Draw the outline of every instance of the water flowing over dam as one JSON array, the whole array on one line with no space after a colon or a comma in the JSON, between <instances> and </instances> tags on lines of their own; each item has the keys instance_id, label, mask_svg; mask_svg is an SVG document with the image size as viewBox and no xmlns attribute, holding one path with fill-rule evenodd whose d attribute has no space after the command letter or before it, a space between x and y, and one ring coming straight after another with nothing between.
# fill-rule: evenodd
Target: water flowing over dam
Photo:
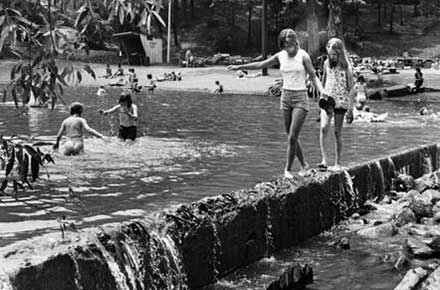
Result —
<instances>
[{"instance_id":1,"label":"water flowing over dam","mask_svg":"<svg viewBox=\"0 0 440 290\"><path fill-rule=\"evenodd\" d=\"M439 168L439 147L435 144L420 147L354 166L347 171L338 173L316 172L306 178L280 179L260 183L252 188L211 197L207 197L195 202L156 212L143 219L130 221L120 224L112 224L79 232L69 232L66 239L61 240L59 232L10 245L0 249L0 289L10 290L111 289L195 289L210 284L239 268L280 250L297 244L328 229L354 212L368 199L381 195L391 188L392 182L398 173L406 173L416 178Z\"/></svg>"}]
</instances>

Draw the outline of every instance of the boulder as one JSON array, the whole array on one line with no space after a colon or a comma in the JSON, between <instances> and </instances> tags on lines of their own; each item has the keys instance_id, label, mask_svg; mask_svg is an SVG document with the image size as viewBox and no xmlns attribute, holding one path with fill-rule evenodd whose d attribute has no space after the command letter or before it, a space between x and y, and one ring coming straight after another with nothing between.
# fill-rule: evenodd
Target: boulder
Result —
<instances>
[{"instance_id":1,"label":"boulder","mask_svg":"<svg viewBox=\"0 0 440 290\"><path fill-rule=\"evenodd\" d=\"M409 207L414 213L416 216L418 221L422 219L424 217L432 217L433 215L433 205L431 202L430 196L426 195L422 195L420 194L416 196L410 201Z\"/></svg>"},{"instance_id":2,"label":"boulder","mask_svg":"<svg viewBox=\"0 0 440 290\"><path fill-rule=\"evenodd\" d=\"M436 290L440 289L440 267L437 267L428 277L423 283L421 289L424 290Z\"/></svg>"},{"instance_id":3,"label":"boulder","mask_svg":"<svg viewBox=\"0 0 440 290\"><path fill-rule=\"evenodd\" d=\"M395 225L399 227L409 223L415 223L417 222L417 218L414 212L409 208L404 208L397 216L395 220Z\"/></svg>"},{"instance_id":4,"label":"boulder","mask_svg":"<svg viewBox=\"0 0 440 290\"><path fill-rule=\"evenodd\" d=\"M435 252L433 249L426 244L420 240L414 237L409 236L405 241L404 246L405 251L416 258L426 259L434 256Z\"/></svg>"},{"instance_id":5,"label":"boulder","mask_svg":"<svg viewBox=\"0 0 440 290\"><path fill-rule=\"evenodd\" d=\"M406 255L403 254L399 256L393 266L396 270L400 271L405 268L409 266L410 264L410 262L406 256Z\"/></svg>"},{"instance_id":6,"label":"boulder","mask_svg":"<svg viewBox=\"0 0 440 290\"><path fill-rule=\"evenodd\" d=\"M278 280L273 281L266 289L269 290L296 290L305 289L306 285L313 283L313 271L311 267L307 264L302 266L298 263L285 270Z\"/></svg>"},{"instance_id":7,"label":"boulder","mask_svg":"<svg viewBox=\"0 0 440 290\"><path fill-rule=\"evenodd\" d=\"M433 188L435 183L433 178L431 174L427 174L415 180L415 184L414 189L422 193L423 192L428 189L429 189Z\"/></svg>"},{"instance_id":8,"label":"boulder","mask_svg":"<svg viewBox=\"0 0 440 290\"><path fill-rule=\"evenodd\" d=\"M434 215L438 212L440 212L440 201L439 201L435 203L432 209L433 215Z\"/></svg>"},{"instance_id":9,"label":"boulder","mask_svg":"<svg viewBox=\"0 0 440 290\"><path fill-rule=\"evenodd\" d=\"M431 189L427 189L420 195L425 199L430 200L432 204L436 204L439 200L440 202L440 192L436 190Z\"/></svg>"},{"instance_id":10,"label":"boulder","mask_svg":"<svg viewBox=\"0 0 440 290\"><path fill-rule=\"evenodd\" d=\"M345 237L344 237L340 239L338 243L338 247L342 249L350 249L350 246L349 239Z\"/></svg>"},{"instance_id":11,"label":"boulder","mask_svg":"<svg viewBox=\"0 0 440 290\"><path fill-rule=\"evenodd\" d=\"M394 289L395 290L410 290L415 289L415 286L421 282L428 274L428 271L420 267L419 267L415 269L410 269L405 275L403 279L401 281Z\"/></svg>"},{"instance_id":12,"label":"boulder","mask_svg":"<svg viewBox=\"0 0 440 290\"><path fill-rule=\"evenodd\" d=\"M432 240L429 244L430 247L435 251L439 253L440 253L440 236L437 236L432 239Z\"/></svg>"},{"instance_id":13,"label":"boulder","mask_svg":"<svg viewBox=\"0 0 440 290\"><path fill-rule=\"evenodd\" d=\"M358 235L373 239L381 238L385 237L389 237L393 236L397 234L397 230L395 226L391 223L390 222L382 224L381 224L377 226L374 226L362 229L357 231Z\"/></svg>"},{"instance_id":14,"label":"boulder","mask_svg":"<svg viewBox=\"0 0 440 290\"><path fill-rule=\"evenodd\" d=\"M433 219L434 223L439 224L440 222L440 212L436 212L433 217Z\"/></svg>"},{"instance_id":15,"label":"boulder","mask_svg":"<svg viewBox=\"0 0 440 290\"><path fill-rule=\"evenodd\" d=\"M404 174L399 174L394 180L393 184L396 190L401 191L408 191L412 189L414 189L415 185L414 179L412 176Z\"/></svg>"}]
</instances>

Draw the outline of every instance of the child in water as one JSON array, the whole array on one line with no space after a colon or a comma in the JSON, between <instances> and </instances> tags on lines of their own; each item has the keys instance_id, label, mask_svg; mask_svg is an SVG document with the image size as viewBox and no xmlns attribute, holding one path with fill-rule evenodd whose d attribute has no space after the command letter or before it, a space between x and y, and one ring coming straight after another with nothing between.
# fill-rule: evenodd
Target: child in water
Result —
<instances>
[{"instance_id":1,"label":"child in water","mask_svg":"<svg viewBox=\"0 0 440 290\"><path fill-rule=\"evenodd\" d=\"M138 109L136 105L132 103L131 95L127 92L123 92L120 96L118 104L111 109L107 110L100 109L98 112L101 114L106 115L117 111L119 115L119 119L120 125L118 137L125 142L128 138L133 141L137 138L137 127L138 113Z\"/></svg>"},{"instance_id":2,"label":"child in water","mask_svg":"<svg viewBox=\"0 0 440 290\"><path fill-rule=\"evenodd\" d=\"M78 155L84 151L84 143L83 138L86 131L93 135L101 139L105 139L104 135L89 127L86 120L81 117L83 110L83 104L74 102L71 106L70 111L71 116L65 119L62 123L59 131L57 137L56 144L53 146L54 150L58 150L60 141L64 134L69 139L64 143L63 150L63 154L67 156L70 155Z\"/></svg>"},{"instance_id":3,"label":"child in water","mask_svg":"<svg viewBox=\"0 0 440 290\"><path fill-rule=\"evenodd\" d=\"M101 85L97 91L96 95L102 97L102 96L106 96L107 95L107 91L105 89L103 85Z\"/></svg>"},{"instance_id":4,"label":"child in water","mask_svg":"<svg viewBox=\"0 0 440 290\"><path fill-rule=\"evenodd\" d=\"M153 93L155 88L157 87L156 82L153 78L152 74L147 74L147 84L146 86L148 90L149 91Z\"/></svg>"},{"instance_id":5,"label":"child in water","mask_svg":"<svg viewBox=\"0 0 440 290\"><path fill-rule=\"evenodd\" d=\"M362 110L366 104L367 100L367 92L365 80L363 76L359 75L357 79L357 81L354 86L355 98L355 108L358 110Z\"/></svg>"},{"instance_id":6,"label":"child in water","mask_svg":"<svg viewBox=\"0 0 440 290\"><path fill-rule=\"evenodd\" d=\"M341 136L344 117L347 113L347 122L350 123L353 121L353 103L351 99L351 94L353 86L353 75L346 51L342 41L337 38L333 38L328 41L327 46L328 59L324 62L324 68L323 83L328 96L334 98L335 104L333 111L321 110L320 143L322 162L317 166L321 169L327 169L327 163L326 142L330 126L330 121L334 116L334 126L336 142L336 154L335 165L331 170L341 170L342 136Z\"/></svg>"}]
</instances>

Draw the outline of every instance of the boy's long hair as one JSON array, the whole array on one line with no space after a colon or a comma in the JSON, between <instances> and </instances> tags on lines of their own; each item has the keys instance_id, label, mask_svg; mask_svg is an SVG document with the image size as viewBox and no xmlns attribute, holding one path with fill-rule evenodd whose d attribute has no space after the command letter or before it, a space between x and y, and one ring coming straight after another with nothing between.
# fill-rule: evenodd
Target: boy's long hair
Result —
<instances>
[{"instance_id":1,"label":"boy's long hair","mask_svg":"<svg viewBox=\"0 0 440 290\"><path fill-rule=\"evenodd\" d=\"M331 61L329 61L330 67L334 68L332 67L338 66L343 69L347 69L350 65L350 64L346 50L344 45L341 39L337 38L331 38L328 42L326 48L328 53L331 49L335 51L337 56L337 62L333 65Z\"/></svg>"},{"instance_id":2,"label":"boy's long hair","mask_svg":"<svg viewBox=\"0 0 440 290\"><path fill-rule=\"evenodd\" d=\"M78 102L75 102L71 104L70 109L70 114L72 115L79 114L77 115L81 116L83 111L83 106L82 104Z\"/></svg>"}]
</instances>

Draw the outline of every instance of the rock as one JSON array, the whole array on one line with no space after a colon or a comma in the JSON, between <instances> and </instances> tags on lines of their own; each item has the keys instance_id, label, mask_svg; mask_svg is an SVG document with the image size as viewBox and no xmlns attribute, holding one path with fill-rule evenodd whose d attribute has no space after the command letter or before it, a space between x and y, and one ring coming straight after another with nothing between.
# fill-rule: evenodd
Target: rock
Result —
<instances>
[{"instance_id":1,"label":"rock","mask_svg":"<svg viewBox=\"0 0 440 290\"><path fill-rule=\"evenodd\" d=\"M417 220L419 220L423 218L424 217L432 217L433 215L433 210L432 212L433 206L431 200L428 195L422 196L424 195L419 195L417 196L416 196L410 201L409 208L413 211L416 216Z\"/></svg>"},{"instance_id":2,"label":"rock","mask_svg":"<svg viewBox=\"0 0 440 290\"><path fill-rule=\"evenodd\" d=\"M394 187L399 191L408 191L412 189L414 189L415 185L414 179L412 176L404 174L400 174L394 179L393 183Z\"/></svg>"},{"instance_id":3,"label":"rock","mask_svg":"<svg viewBox=\"0 0 440 290\"><path fill-rule=\"evenodd\" d=\"M395 290L410 290L415 289L415 286L421 282L428 274L428 271L427 271L420 267L417 267L419 268L409 270L401 281L394 289Z\"/></svg>"},{"instance_id":4,"label":"rock","mask_svg":"<svg viewBox=\"0 0 440 290\"><path fill-rule=\"evenodd\" d=\"M436 212L433 217L433 221L438 224L440 223L440 212Z\"/></svg>"},{"instance_id":5,"label":"rock","mask_svg":"<svg viewBox=\"0 0 440 290\"><path fill-rule=\"evenodd\" d=\"M440 212L440 201L439 201L435 203L432 209L433 213L434 216L437 212Z\"/></svg>"},{"instance_id":6,"label":"rock","mask_svg":"<svg viewBox=\"0 0 440 290\"><path fill-rule=\"evenodd\" d=\"M395 220L395 225L399 227L409 223L416 223L417 221L416 215L414 213L410 208L404 208L403 211L398 214Z\"/></svg>"},{"instance_id":7,"label":"rock","mask_svg":"<svg viewBox=\"0 0 440 290\"><path fill-rule=\"evenodd\" d=\"M360 218L360 214L358 213L353 213L351 217L352 219L356 220Z\"/></svg>"},{"instance_id":8,"label":"rock","mask_svg":"<svg viewBox=\"0 0 440 290\"><path fill-rule=\"evenodd\" d=\"M435 251L430 247L423 242L418 239L414 237L409 236L405 241L404 248L408 253L409 254L417 258L419 258L424 259L433 257L435 253Z\"/></svg>"},{"instance_id":9,"label":"rock","mask_svg":"<svg viewBox=\"0 0 440 290\"><path fill-rule=\"evenodd\" d=\"M389 196L387 195L386 194L380 202L380 204L391 204L392 200L393 199Z\"/></svg>"},{"instance_id":10,"label":"rock","mask_svg":"<svg viewBox=\"0 0 440 290\"><path fill-rule=\"evenodd\" d=\"M430 189L426 190L422 193L422 196L424 196L424 198L430 200L432 204L436 204L439 200L440 202L440 192L436 190Z\"/></svg>"},{"instance_id":11,"label":"rock","mask_svg":"<svg viewBox=\"0 0 440 290\"><path fill-rule=\"evenodd\" d=\"M435 183L434 182L433 176L431 174L427 174L415 180L414 189L422 193L423 192L428 189L434 188L433 187Z\"/></svg>"},{"instance_id":12,"label":"rock","mask_svg":"<svg viewBox=\"0 0 440 290\"><path fill-rule=\"evenodd\" d=\"M297 263L285 270L278 280L273 281L266 289L269 290L294 290L305 289L306 285L313 283L313 272L312 268L308 265L301 266L299 263Z\"/></svg>"},{"instance_id":13,"label":"rock","mask_svg":"<svg viewBox=\"0 0 440 290\"><path fill-rule=\"evenodd\" d=\"M436 236L429 244L430 247L435 251L440 253L440 236Z\"/></svg>"},{"instance_id":14,"label":"rock","mask_svg":"<svg viewBox=\"0 0 440 290\"><path fill-rule=\"evenodd\" d=\"M440 289L440 267L436 267L438 268L434 270L423 283L421 289L426 290L436 290Z\"/></svg>"},{"instance_id":15,"label":"rock","mask_svg":"<svg viewBox=\"0 0 440 290\"><path fill-rule=\"evenodd\" d=\"M394 264L393 266L396 270L400 271L406 268L410 265L410 262L406 256L402 253L398 258Z\"/></svg>"},{"instance_id":16,"label":"rock","mask_svg":"<svg viewBox=\"0 0 440 290\"><path fill-rule=\"evenodd\" d=\"M397 233L397 229L396 228L393 224L389 223L385 223L380 225L366 228L357 231L358 235L373 239L385 237L389 237L393 236Z\"/></svg>"},{"instance_id":17,"label":"rock","mask_svg":"<svg viewBox=\"0 0 440 290\"><path fill-rule=\"evenodd\" d=\"M350 249L350 246L349 239L345 237L344 237L339 240L338 247L342 249Z\"/></svg>"}]
</instances>

